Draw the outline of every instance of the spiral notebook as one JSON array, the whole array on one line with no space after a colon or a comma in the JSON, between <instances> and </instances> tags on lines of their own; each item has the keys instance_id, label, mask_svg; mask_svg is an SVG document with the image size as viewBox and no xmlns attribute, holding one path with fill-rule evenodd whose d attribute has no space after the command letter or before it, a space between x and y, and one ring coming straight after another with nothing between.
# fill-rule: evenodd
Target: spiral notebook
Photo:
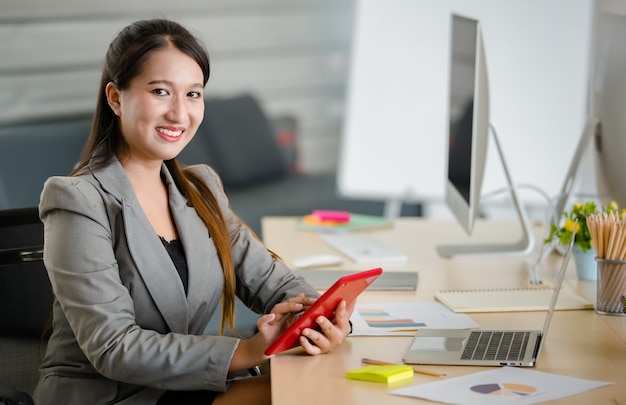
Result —
<instances>
[{"instance_id":1,"label":"spiral notebook","mask_svg":"<svg viewBox=\"0 0 626 405\"><path fill-rule=\"evenodd\" d=\"M523 311L547 311L554 290L550 287L533 288L493 289L459 290L440 290L435 293L435 298L456 313L478 312L500 312ZM593 309L593 303L567 288L562 288L558 297L555 310Z\"/></svg>"}]
</instances>

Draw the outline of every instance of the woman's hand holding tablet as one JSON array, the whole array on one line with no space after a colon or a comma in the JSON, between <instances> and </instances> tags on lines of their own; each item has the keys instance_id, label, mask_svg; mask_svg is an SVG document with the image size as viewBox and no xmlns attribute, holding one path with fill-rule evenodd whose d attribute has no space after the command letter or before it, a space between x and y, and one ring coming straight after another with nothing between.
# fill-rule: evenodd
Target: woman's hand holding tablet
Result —
<instances>
[{"instance_id":1,"label":"woman's hand holding tablet","mask_svg":"<svg viewBox=\"0 0 626 405\"><path fill-rule=\"evenodd\" d=\"M316 319L320 316L326 317L333 322L335 310L341 301L345 301L348 306L353 303L360 294L383 273L381 268L375 268L341 277L321 296L307 309L298 316L294 321L265 351L265 355L272 355L292 348L298 345L299 340L303 330L308 328L315 329L317 325Z\"/></svg>"}]
</instances>

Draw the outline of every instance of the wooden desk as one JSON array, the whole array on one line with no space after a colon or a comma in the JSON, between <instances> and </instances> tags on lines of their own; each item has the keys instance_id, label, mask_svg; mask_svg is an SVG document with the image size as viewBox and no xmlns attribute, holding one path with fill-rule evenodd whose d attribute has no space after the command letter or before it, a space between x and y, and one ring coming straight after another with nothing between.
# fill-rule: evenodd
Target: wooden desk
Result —
<instances>
[{"instance_id":1,"label":"wooden desk","mask_svg":"<svg viewBox=\"0 0 626 405\"><path fill-rule=\"evenodd\" d=\"M375 302L432 301L436 289L523 287L528 284L527 261L532 264L538 252L526 258L472 259L445 259L438 256L434 247L439 244L476 242L513 241L519 236L519 230L516 224L496 221L478 222L471 241L454 221L434 221L416 218L400 218L392 228L369 232L377 239L401 250L409 256L408 263L381 265L386 270L419 272L418 289L414 292L393 292L367 291L359 297L359 303ZM271 361L273 405L308 404L402 404L433 403L429 401L390 395L385 385L344 379L345 371L362 366L359 359L366 357L401 363L402 355L411 341L411 337L349 337L341 347L328 355L318 356L303 355L298 349L277 355ZM556 404L626 404L626 317L601 316L591 310L579 311L556 311L541 357L535 370L573 377L613 382L615 384L550 402ZM262 220L264 242L290 265L295 258L311 254L335 252L321 241L315 233L294 230L296 218L284 217L267 217ZM472 318L484 328L525 328L542 329L545 312L518 312L514 313L472 314ZM593 301L595 297L595 282L577 280L572 259L564 282ZM553 253L541 264L540 273L542 282L552 284L562 257ZM448 378L491 369L486 367L452 366L422 366L447 373ZM360 270L372 267L347 261L336 269ZM415 374L413 385L436 381L437 377ZM535 226L537 252L542 242L542 227Z\"/></svg>"}]
</instances>

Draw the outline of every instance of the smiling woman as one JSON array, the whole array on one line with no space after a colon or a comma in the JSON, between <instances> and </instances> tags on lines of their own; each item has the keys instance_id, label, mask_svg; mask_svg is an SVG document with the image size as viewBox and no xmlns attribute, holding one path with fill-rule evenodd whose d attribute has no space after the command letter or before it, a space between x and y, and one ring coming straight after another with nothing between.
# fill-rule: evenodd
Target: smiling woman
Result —
<instances>
[{"instance_id":1,"label":"smiling woman","mask_svg":"<svg viewBox=\"0 0 626 405\"><path fill-rule=\"evenodd\" d=\"M138 21L123 29L109 47L100 84L98 103L87 144L76 170L68 177L51 177L45 184L39 208L44 227L44 262L54 289L53 328L35 395L37 404L130 403L153 404L184 403L188 404L271 403L269 377L235 378L270 359L264 352L300 311L313 303L318 293L300 277L294 275L231 210L217 173L206 165L184 166L174 159L195 135L204 114L203 89L209 77L209 60L205 49L185 28L174 22L161 19ZM323 317L317 320L319 328L304 329L298 343L311 355L329 352L341 344L350 330L349 317L353 308L341 302L336 307L334 323ZM221 306L222 329L235 326L235 296L260 316L256 325L259 332L248 338L202 335L211 316Z\"/></svg>"}]
</instances>

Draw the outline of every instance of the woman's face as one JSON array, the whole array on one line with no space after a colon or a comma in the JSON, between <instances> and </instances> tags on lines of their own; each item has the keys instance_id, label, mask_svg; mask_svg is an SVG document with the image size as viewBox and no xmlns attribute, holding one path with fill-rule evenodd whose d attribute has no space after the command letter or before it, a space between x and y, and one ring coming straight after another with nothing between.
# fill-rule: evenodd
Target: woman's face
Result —
<instances>
[{"instance_id":1,"label":"woman's face","mask_svg":"<svg viewBox=\"0 0 626 405\"><path fill-rule=\"evenodd\" d=\"M189 56L174 48L166 48L152 52L145 62L139 75L132 79L128 88L123 90L117 89L111 82L107 86L106 91L110 106L119 118L121 131L128 147L127 151L116 151L122 164L133 163L159 163L176 157L194 136L203 118L204 111L203 88L203 73L198 64Z\"/></svg>"}]
</instances>

